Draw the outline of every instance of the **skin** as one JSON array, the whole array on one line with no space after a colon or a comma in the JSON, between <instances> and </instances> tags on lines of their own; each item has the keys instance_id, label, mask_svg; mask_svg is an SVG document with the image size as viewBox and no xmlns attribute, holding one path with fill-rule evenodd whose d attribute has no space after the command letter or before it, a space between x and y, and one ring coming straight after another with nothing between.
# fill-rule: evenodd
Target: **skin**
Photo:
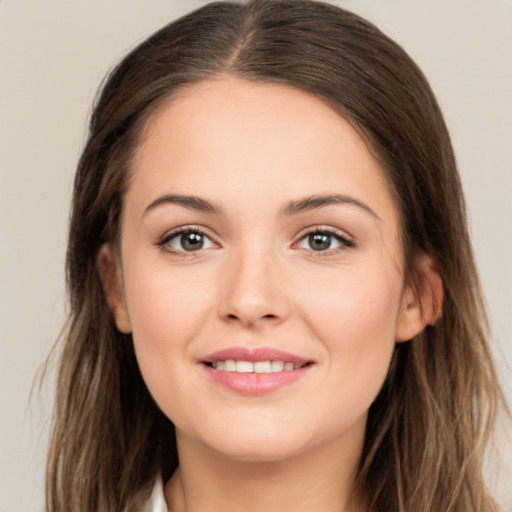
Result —
<instances>
[{"instance_id":1,"label":"skin","mask_svg":"<svg viewBox=\"0 0 512 512\"><path fill-rule=\"evenodd\" d=\"M318 99L300 91L280 85L254 84L227 76L188 87L159 110L147 125L134 162L132 181L124 199L119 258L108 245L100 250L99 265L105 290L119 330L132 333L139 365L146 383L157 404L176 426L181 468L165 486L166 501L171 511L289 510L312 511L364 510L364 497L350 495L362 450L367 414L386 377L396 342L408 340L421 331L434 314L432 296L440 293L437 278L428 258L417 262L425 285L414 289L404 284L399 215L381 168L353 126ZM315 362L301 380L269 394L248 397L212 382L200 361L209 353L234 346L279 348ZM349 201L293 212L283 210L306 197L339 194ZM192 226L205 234L203 249L185 252L174 229ZM168 194L198 197L216 206L217 212L204 211L160 199ZM327 251L312 245L308 235L318 229L334 232Z\"/></svg>"}]
</instances>

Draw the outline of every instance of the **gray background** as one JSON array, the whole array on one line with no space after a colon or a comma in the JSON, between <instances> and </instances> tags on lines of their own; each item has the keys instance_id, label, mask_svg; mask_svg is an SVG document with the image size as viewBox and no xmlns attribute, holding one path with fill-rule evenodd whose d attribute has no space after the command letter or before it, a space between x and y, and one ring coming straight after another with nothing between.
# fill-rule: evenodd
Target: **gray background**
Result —
<instances>
[{"instance_id":1,"label":"gray background","mask_svg":"<svg viewBox=\"0 0 512 512\"><path fill-rule=\"evenodd\" d=\"M174 17L207 2L188 0L92 0L86 1L0 0L0 512L43 511L44 462L52 400L51 374L48 385L30 395L33 378L57 336L66 313L63 268L70 192L74 169L83 141L90 104L104 74L132 45ZM337 3L368 18L404 46L426 73L441 104L454 141L471 216L472 235L494 333L492 342L496 361L509 401L512 396L512 330L510 325L512 304L512 0L342 0ZM488 471L498 496L508 511L512 509L512 496L509 483L512 473L512 449L503 428L496 442L502 461L499 471Z\"/></svg>"}]
</instances>

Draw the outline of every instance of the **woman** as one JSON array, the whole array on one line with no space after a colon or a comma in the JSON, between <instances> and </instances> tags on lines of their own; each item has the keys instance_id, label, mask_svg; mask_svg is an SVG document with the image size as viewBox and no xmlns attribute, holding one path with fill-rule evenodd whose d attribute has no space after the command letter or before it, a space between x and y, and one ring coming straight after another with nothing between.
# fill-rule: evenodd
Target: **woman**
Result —
<instances>
[{"instance_id":1,"label":"woman","mask_svg":"<svg viewBox=\"0 0 512 512\"><path fill-rule=\"evenodd\" d=\"M48 510L138 510L153 506L175 511L189 510L497 511L480 474L483 452L501 396L486 342L484 309L467 232L463 198L450 142L439 108L423 76L404 51L364 20L330 5L306 0L257 0L245 4L213 3L163 28L124 59L106 81L92 115L89 138L78 167L68 250L68 278L71 312L61 360L56 420L48 468Z\"/></svg>"}]
</instances>

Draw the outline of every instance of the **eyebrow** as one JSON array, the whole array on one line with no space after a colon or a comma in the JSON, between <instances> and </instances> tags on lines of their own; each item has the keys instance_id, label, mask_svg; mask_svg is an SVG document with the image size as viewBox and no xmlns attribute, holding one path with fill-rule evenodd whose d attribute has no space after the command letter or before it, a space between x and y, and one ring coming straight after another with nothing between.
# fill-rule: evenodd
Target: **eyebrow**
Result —
<instances>
[{"instance_id":1,"label":"eyebrow","mask_svg":"<svg viewBox=\"0 0 512 512\"><path fill-rule=\"evenodd\" d=\"M152 201L145 209L143 215L163 204L176 204L192 210L214 214L223 214L222 209L218 206L206 200L196 196L173 194L166 194Z\"/></svg>"},{"instance_id":2,"label":"eyebrow","mask_svg":"<svg viewBox=\"0 0 512 512\"><path fill-rule=\"evenodd\" d=\"M290 216L332 205L352 205L357 207L376 218L380 220L379 216L369 206L355 198L349 196L337 194L325 194L305 197L291 201L281 210L281 215ZM223 211L221 207L205 199L196 196L175 194L167 194L157 198L148 205L144 211L143 216L159 206L166 204L176 204L192 210L206 213L222 215Z\"/></svg>"},{"instance_id":3,"label":"eyebrow","mask_svg":"<svg viewBox=\"0 0 512 512\"><path fill-rule=\"evenodd\" d=\"M287 216L317 209L331 205L352 205L357 207L379 220L380 218L375 211L366 204L355 198L350 196L337 194L325 194L305 197L297 200L292 201L285 206L282 211L282 214Z\"/></svg>"}]
</instances>

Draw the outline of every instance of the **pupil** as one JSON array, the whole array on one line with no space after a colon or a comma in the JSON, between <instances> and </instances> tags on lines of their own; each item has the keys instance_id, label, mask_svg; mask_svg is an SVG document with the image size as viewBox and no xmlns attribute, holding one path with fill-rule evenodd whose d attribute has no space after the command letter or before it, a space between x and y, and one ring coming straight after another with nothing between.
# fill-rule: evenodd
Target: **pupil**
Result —
<instances>
[{"instance_id":1,"label":"pupil","mask_svg":"<svg viewBox=\"0 0 512 512\"><path fill-rule=\"evenodd\" d=\"M182 236L182 248L188 251L192 251L197 250L202 248L204 244L203 235L196 233L189 233Z\"/></svg>"},{"instance_id":2,"label":"pupil","mask_svg":"<svg viewBox=\"0 0 512 512\"><path fill-rule=\"evenodd\" d=\"M323 251L329 249L331 242L331 236L326 234L317 233L309 235L309 241L310 247L314 250L319 251Z\"/></svg>"}]
</instances>

